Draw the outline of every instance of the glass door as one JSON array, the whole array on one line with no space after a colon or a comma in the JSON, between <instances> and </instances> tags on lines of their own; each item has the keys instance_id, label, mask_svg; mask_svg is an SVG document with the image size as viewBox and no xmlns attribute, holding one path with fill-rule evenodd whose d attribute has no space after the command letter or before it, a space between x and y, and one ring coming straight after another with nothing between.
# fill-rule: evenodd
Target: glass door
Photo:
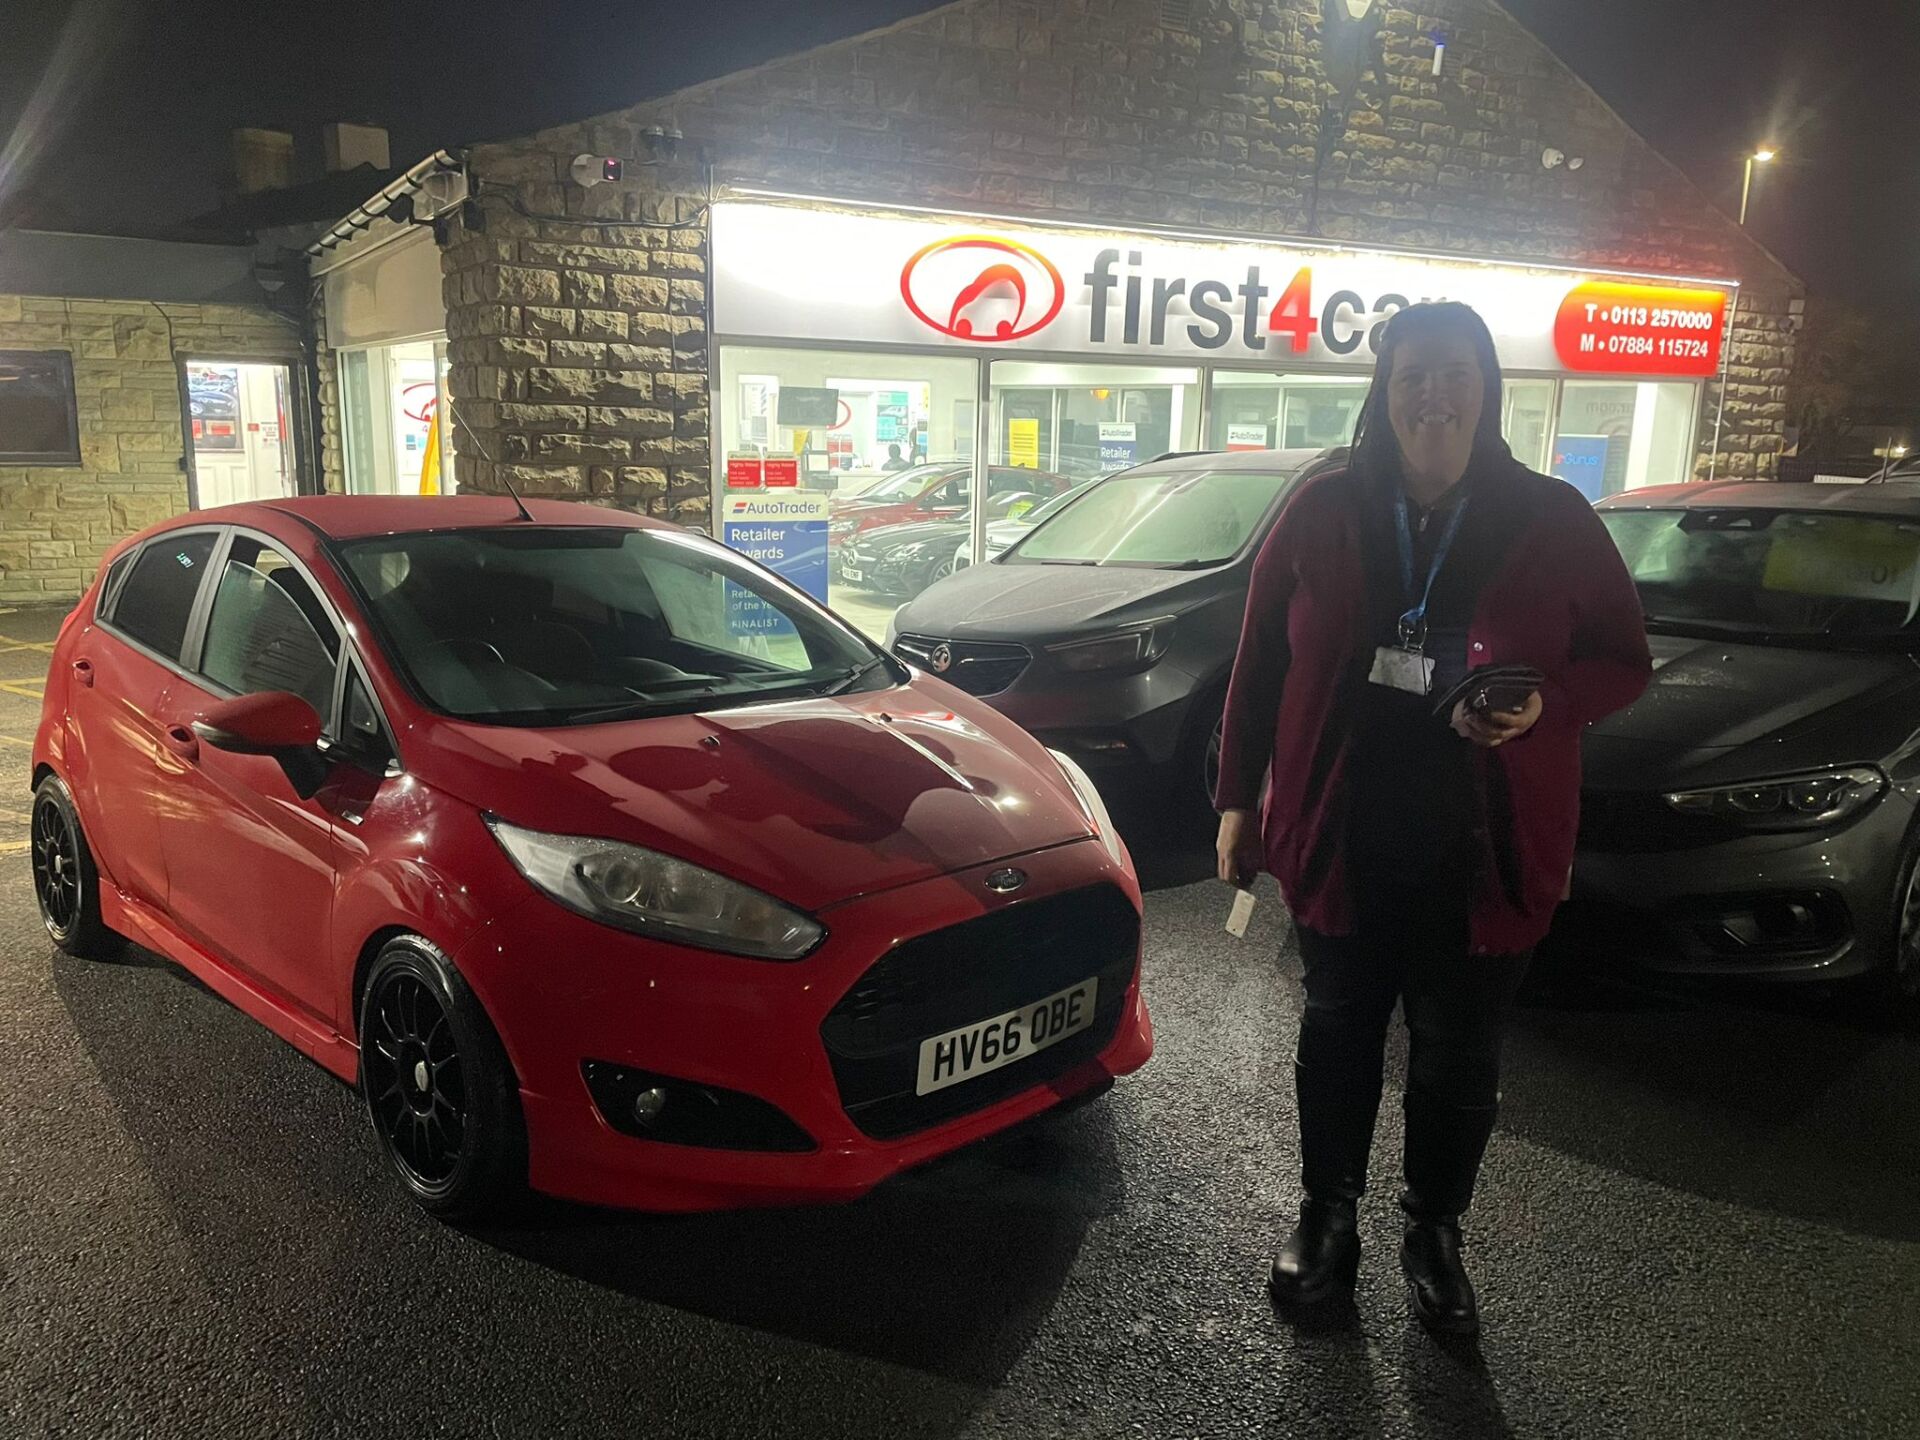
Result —
<instances>
[{"instance_id":1,"label":"glass door","mask_svg":"<svg viewBox=\"0 0 1920 1440\"><path fill-rule=\"evenodd\" d=\"M291 369L287 363L187 360L181 365L187 419L191 498L195 509L266 499L289 497L297 493L297 468L294 451Z\"/></svg>"}]
</instances>

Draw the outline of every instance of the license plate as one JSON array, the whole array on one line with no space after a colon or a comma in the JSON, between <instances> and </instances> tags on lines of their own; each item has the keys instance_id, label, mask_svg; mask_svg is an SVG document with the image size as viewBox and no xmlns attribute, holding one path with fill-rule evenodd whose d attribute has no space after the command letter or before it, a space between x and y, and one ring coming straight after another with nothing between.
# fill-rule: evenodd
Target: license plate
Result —
<instances>
[{"instance_id":1,"label":"license plate","mask_svg":"<svg viewBox=\"0 0 1920 1440\"><path fill-rule=\"evenodd\" d=\"M863 581L865 577L862 570L850 567L841 567L841 578L849 582L858 583Z\"/></svg>"},{"instance_id":2,"label":"license plate","mask_svg":"<svg viewBox=\"0 0 1920 1440\"><path fill-rule=\"evenodd\" d=\"M916 1095L925 1095L1025 1059L1093 1025L1097 980L1090 978L1022 1008L924 1040L919 1051Z\"/></svg>"}]
</instances>

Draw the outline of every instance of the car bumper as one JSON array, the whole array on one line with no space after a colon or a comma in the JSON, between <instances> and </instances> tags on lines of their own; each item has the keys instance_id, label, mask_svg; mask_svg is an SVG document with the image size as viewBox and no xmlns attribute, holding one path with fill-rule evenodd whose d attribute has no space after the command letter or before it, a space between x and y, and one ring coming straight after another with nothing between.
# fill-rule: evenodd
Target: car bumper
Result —
<instances>
[{"instance_id":1,"label":"car bumper","mask_svg":"<svg viewBox=\"0 0 1920 1440\"><path fill-rule=\"evenodd\" d=\"M1846 829L1830 833L1761 835L1695 849L1629 854L1582 851L1577 855L1571 899L1557 917L1551 944L1598 965L1673 975L1783 982L1837 980L1868 974L1890 954L1895 936L1897 872L1913 814L1912 803L1895 791Z\"/></svg>"},{"instance_id":2,"label":"car bumper","mask_svg":"<svg viewBox=\"0 0 1920 1440\"><path fill-rule=\"evenodd\" d=\"M892 1176L1106 1085L1145 1063L1152 1051L1152 1027L1140 994L1137 934L1123 963L1126 977L1109 1034L1104 1026L1064 1069L1038 1054L954 1087L954 1096L997 1075L990 1102L893 1138L878 1138L850 1117L821 1028L847 995L889 950L958 925L1092 887L1114 886L1137 917L1140 893L1127 867L1090 840L1017 858L1030 883L1017 901L997 901L981 882L1003 862L855 901L821 914L829 937L811 957L795 963L759 962L658 944L583 919L535 895L463 950L459 962L493 1017L518 1073L529 1144L530 1182L539 1191L588 1203L656 1210L692 1210L851 1200ZM589 1089L582 1067L590 1061L739 1093L776 1108L813 1142L803 1151L742 1150L653 1140L615 1129ZM1019 1086L1013 1072L1034 1064L1034 1082Z\"/></svg>"},{"instance_id":3,"label":"car bumper","mask_svg":"<svg viewBox=\"0 0 1920 1440\"><path fill-rule=\"evenodd\" d=\"M1198 682L1184 672L1163 664L1136 675L1038 673L1048 661L1038 656L1021 679L1003 693L981 697L1051 747L1070 755L1096 777L1168 765L1178 759L1189 737L1189 721Z\"/></svg>"}]
</instances>

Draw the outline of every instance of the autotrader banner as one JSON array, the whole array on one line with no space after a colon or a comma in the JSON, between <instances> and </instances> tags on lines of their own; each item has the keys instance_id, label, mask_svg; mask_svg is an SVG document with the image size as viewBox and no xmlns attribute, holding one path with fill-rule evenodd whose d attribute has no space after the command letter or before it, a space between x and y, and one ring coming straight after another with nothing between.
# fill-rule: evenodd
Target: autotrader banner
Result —
<instances>
[{"instance_id":1,"label":"autotrader banner","mask_svg":"<svg viewBox=\"0 0 1920 1440\"><path fill-rule=\"evenodd\" d=\"M722 542L770 569L824 604L828 597L827 531L830 503L827 493L790 489L780 493L728 494L722 498ZM772 608L751 592L728 582L728 623L735 634L747 634L780 629L784 623Z\"/></svg>"}]
</instances>

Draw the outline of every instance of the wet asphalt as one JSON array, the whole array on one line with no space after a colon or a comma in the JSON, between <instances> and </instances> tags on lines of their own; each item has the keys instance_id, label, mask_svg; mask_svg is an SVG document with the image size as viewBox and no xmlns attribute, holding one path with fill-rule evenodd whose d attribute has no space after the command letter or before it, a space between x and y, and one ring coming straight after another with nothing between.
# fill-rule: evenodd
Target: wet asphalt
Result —
<instances>
[{"instance_id":1,"label":"wet asphalt","mask_svg":"<svg viewBox=\"0 0 1920 1440\"><path fill-rule=\"evenodd\" d=\"M387 1183L354 1094L170 965L144 953L93 965L55 956L34 919L25 854L0 849L0 1435L13 1436L1284 1436L1904 1436L1920 1431L1920 1042L1844 999L1686 994L1584 986L1520 1011L1509 1039L1504 1109L1468 1234L1488 1327L1478 1346L1442 1348L1410 1322L1395 1260L1398 1107L1383 1109L1356 1298L1293 1322L1275 1315L1261 1284L1295 1196L1290 1060L1299 1014L1298 963L1270 891L1244 943L1221 933L1227 905L1192 838L1140 851L1149 884L1146 981L1160 1040L1154 1062L1094 1105L982 1145L843 1208L665 1219L547 1206L515 1229L459 1230L420 1216ZM0 691L0 735L16 735L29 698ZM0 614L0 635L35 646L31 622ZM25 772L0 740L6 781ZM1404 1071L1396 1035L1389 1089Z\"/></svg>"}]
</instances>

